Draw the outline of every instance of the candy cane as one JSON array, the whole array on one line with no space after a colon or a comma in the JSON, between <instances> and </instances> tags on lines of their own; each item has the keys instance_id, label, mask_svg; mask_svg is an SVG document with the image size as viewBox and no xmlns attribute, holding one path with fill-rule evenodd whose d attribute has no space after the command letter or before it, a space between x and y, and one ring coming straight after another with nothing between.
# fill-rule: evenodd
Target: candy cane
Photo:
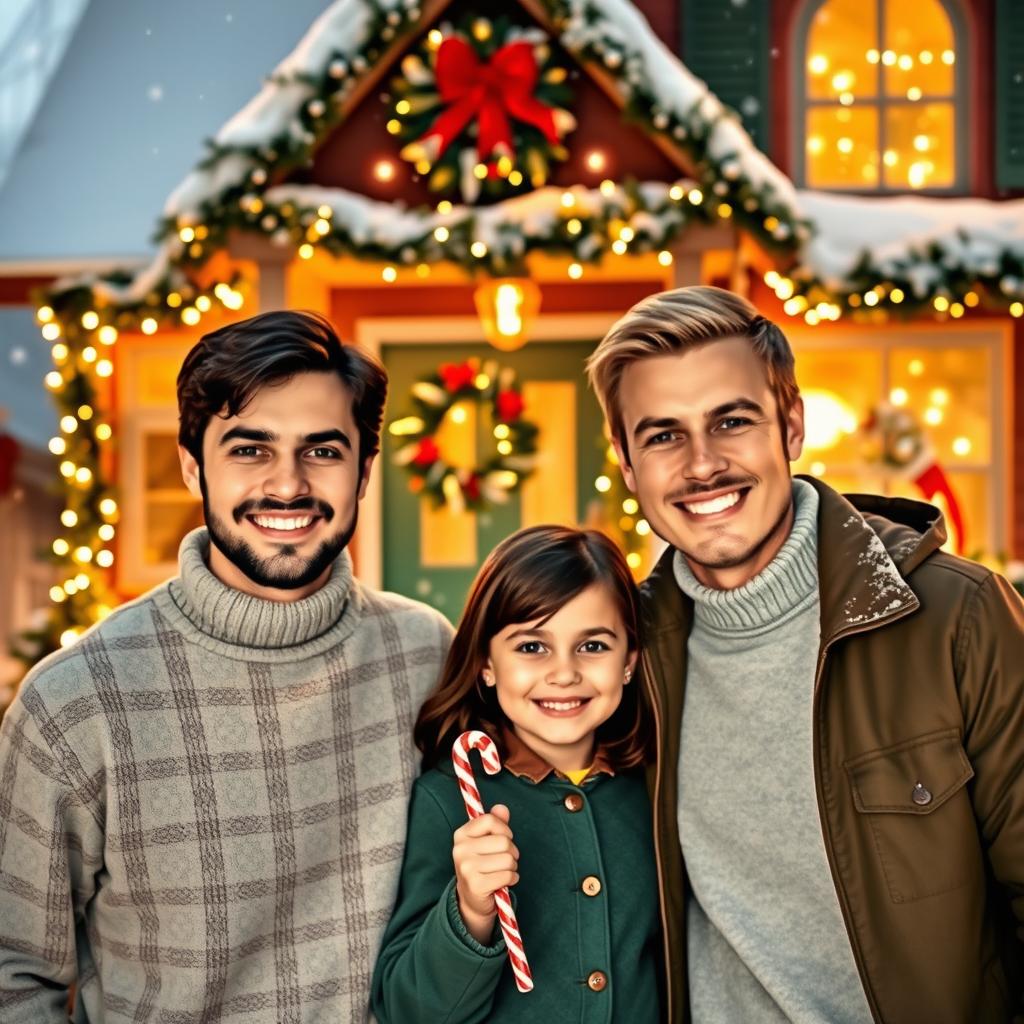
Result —
<instances>
[{"instance_id":1,"label":"candy cane","mask_svg":"<svg viewBox=\"0 0 1024 1024\"><path fill-rule=\"evenodd\" d=\"M453 744L452 753L453 764L468 815L471 820L485 813L469 757L469 749L479 750L485 771L490 775L498 773L501 768L500 758L494 743L485 733L478 731L468 731L461 734ZM504 887L493 893L499 921L517 986L519 992L530 992L534 987L508 888Z\"/></svg>"}]
</instances>

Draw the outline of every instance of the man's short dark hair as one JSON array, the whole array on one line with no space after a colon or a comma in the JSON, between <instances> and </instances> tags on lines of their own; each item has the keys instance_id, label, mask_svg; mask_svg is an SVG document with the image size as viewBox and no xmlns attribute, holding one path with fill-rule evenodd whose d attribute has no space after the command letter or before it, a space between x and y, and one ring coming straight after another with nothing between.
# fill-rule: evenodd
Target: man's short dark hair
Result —
<instances>
[{"instance_id":1,"label":"man's short dark hair","mask_svg":"<svg viewBox=\"0 0 1024 1024\"><path fill-rule=\"evenodd\" d=\"M354 419L359 431L359 464L379 450L379 438L387 386L387 371L373 355L355 346L342 344L331 323L319 313L300 311L275 311L264 313L205 334L187 355L177 378L179 421L179 442L202 465L202 440L208 423L214 415L237 416L263 387L284 382L299 373L312 372L335 373L352 394Z\"/></svg>"}]
</instances>

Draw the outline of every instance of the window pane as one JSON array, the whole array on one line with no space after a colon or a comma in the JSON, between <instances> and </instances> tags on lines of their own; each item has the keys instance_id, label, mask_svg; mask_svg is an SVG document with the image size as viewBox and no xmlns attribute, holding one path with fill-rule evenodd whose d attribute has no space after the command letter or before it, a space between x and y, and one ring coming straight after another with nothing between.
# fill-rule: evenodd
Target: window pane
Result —
<instances>
[{"instance_id":1,"label":"window pane","mask_svg":"<svg viewBox=\"0 0 1024 1024\"><path fill-rule=\"evenodd\" d=\"M804 451L794 471L828 475L832 467L859 467L863 461L863 440L859 429L877 402L882 385L883 354L878 350L832 349L825 350L803 349L794 341L799 385L805 400L805 425L807 433Z\"/></svg>"},{"instance_id":2,"label":"window pane","mask_svg":"<svg viewBox=\"0 0 1024 1024\"><path fill-rule=\"evenodd\" d=\"M938 461L943 465L988 463L991 458L991 434L990 349L970 346L941 348L923 346L919 348L901 348L891 351L890 378L894 389L900 389L896 395L922 426Z\"/></svg>"},{"instance_id":3,"label":"window pane","mask_svg":"<svg viewBox=\"0 0 1024 1024\"><path fill-rule=\"evenodd\" d=\"M808 33L806 75L808 98L839 100L844 93L854 98L877 95L877 66L869 61L872 49L876 60L879 44L875 4L870 0L830 0L819 8L814 16Z\"/></svg>"},{"instance_id":4,"label":"window pane","mask_svg":"<svg viewBox=\"0 0 1024 1024\"><path fill-rule=\"evenodd\" d=\"M878 112L876 108L813 107L808 109L806 152L807 184L813 187L846 187L854 189L877 187L879 177L878 128Z\"/></svg>"},{"instance_id":5,"label":"window pane","mask_svg":"<svg viewBox=\"0 0 1024 1024\"><path fill-rule=\"evenodd\" d=\"M913 99L921 97L951 95L954 91L955 40L949 18L939 0L886 0L885 9L883 64L885 71L885 89L888 96Z\"/></svg>"},{"instance_id":6,"label":"window pane","mask_svg":"<svg viewBox=\"0 0 1024 1024\"><path fill-rule=\"evenodd\" d=\"M947 187L955 184L954 121L954 108L952 102L893 106L886 111L886 148L884 159L886 185L891 188L912 189Z\"/></svg>"}]
</instances>

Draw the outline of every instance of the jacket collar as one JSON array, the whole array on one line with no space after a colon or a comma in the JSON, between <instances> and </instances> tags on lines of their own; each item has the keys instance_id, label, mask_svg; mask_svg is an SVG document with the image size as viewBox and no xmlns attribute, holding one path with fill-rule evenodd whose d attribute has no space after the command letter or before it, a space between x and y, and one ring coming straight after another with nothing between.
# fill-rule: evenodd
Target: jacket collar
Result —
<instances>
[{"instance_id":1,"label":"jacket collar","mask_svg":"<svg viewBox=\"0 0 1024 1024\"><path fill-rule=\"evenodd\" d=\"M519 777L526 778L534 783L540 783L549 775L553 773L560 778L566 778L530 748L508 726L503 726L501 735L502 743L505 751L504 766L507 770ZM615 773L602 746L597 746L589 771L583 781L587 781L596 774L603 773L613 776Z\"/></svg>"},{"instance_id":2,"label":"jacket collar","mask_svg":"<svg viewBox=\"0 0 1024 1024\"><path fill-rule=\"evenodd\" d=\"M905 502L859 496L848 499L816 479L801 476L819 492L818 535L818 564L823 644L849 630L868 629L918 609L918 599L904 577L940 546L946 537L941 517L934 509L919 502ZM681 592L675 580L672 564L675 549L669 546L641 587L645 631L649 637L667 630L689 630L693 615L692 602ZM904 519L917 516L910 526L882 517L883 512Z\"/></svg>"}]
</instances>

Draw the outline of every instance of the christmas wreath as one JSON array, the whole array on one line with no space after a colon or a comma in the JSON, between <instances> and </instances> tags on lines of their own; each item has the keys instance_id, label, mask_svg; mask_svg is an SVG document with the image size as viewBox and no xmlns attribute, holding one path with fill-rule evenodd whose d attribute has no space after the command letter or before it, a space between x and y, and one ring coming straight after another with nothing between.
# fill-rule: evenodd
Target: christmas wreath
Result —
<instances>
[{"instance_id":1,"label":"christmas wreath","mask_svg":"<svg viewBox=\"0 0 1024 1024\"><path fill-rule=\"evenodd\" d=\"M576 126L566 106L571 100L566 68L553 61L547 36L538 29L516 25L504 17L493 21L481 16L468 18L457 29L447 24L430 31L420 51L408 54L401 64L402 75L392 82L393 114L387 128L406 143L400 154L426 176L431 190L447 194L460 190L465 201L473 203L482 192L497 197L528 187L541 187L547 182L550 163L568 158L561 139Z\"/></svg>"},{"instance_id":2,"label":"christmas wreath","mask_svg":"<svg viewBox=\"0 0 1024 1024\"><path fill-rule=\"evenodd\" d=\"M415 383L409 395L415 412L391 422L388 430L400 444L393 459L410 473L409 487L413 493L428 496L437 507L446 505L454 512L505 503L533 470L538 426L523 417L525 403L514 371L507 367L500 368L492 360L481 365L480 360L470 359L464 363L443 363L436 373ZM471 467L456 467L446 460L436 436L441 424L457 404L467 399L489 411L494 450L484 463Z\"/></svg>"}]
</instances>

